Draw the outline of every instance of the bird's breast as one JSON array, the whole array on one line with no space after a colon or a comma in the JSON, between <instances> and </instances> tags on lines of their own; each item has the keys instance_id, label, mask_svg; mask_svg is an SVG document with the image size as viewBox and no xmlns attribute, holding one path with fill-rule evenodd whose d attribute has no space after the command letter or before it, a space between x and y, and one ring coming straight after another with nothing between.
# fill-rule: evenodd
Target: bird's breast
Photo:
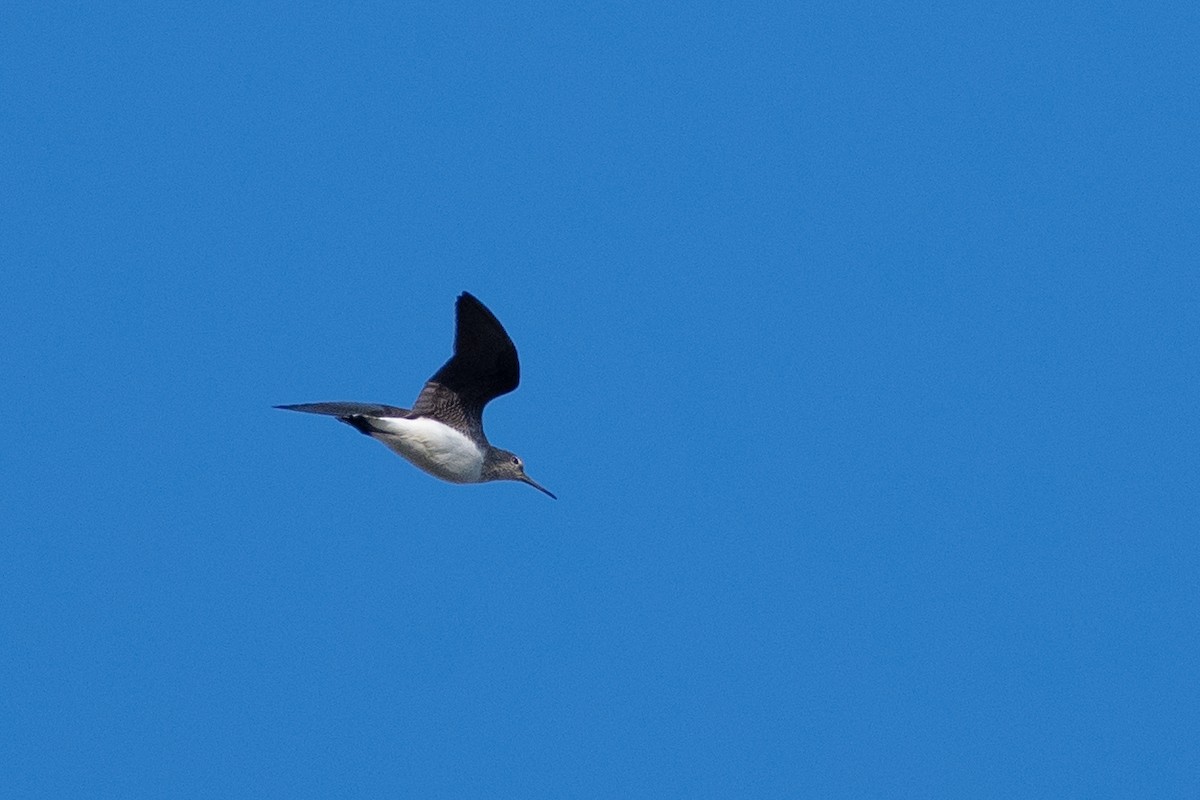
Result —
<instances>
[{"instance_id":1,"label":"bird's breast","mask_svg":"<svg viewBox=\"0 0 1200 800\"><path fill-rule=\"evenodd\" d=\"M372 421L377 432L374 436L395 452L419 468L441 479L456 483L477 483L480 479L484 458L483 450L471 439L462 433L440 422L427 418L408 419L404 418L380 418Z\"/></svg>"}]
</instances>

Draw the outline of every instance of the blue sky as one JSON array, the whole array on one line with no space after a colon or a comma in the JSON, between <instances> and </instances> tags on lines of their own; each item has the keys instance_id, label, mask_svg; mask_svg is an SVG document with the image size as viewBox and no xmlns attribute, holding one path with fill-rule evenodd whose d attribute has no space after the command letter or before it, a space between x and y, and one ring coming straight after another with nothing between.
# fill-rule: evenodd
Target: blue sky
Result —
<instances>
[{"instance_id":1,"label":"blue sky","mask_svg":"<svg viewBox=\"0 0 1200 800\"><path fill-rule=\"evenodd\" d=\"M1198 14L1193 4L704 4L238 4L9 7L0 23L0 520L0 793L7 797L1194 797L1198 794L1198 394ZM522 356L522 386L487 409L491 441L520 453L557 502L519 484L444 485L338 423L271 410L273 404L342 399L407 404L450 352L454 296L467 289L504 321Z\"/></svg>"}]
</instances>

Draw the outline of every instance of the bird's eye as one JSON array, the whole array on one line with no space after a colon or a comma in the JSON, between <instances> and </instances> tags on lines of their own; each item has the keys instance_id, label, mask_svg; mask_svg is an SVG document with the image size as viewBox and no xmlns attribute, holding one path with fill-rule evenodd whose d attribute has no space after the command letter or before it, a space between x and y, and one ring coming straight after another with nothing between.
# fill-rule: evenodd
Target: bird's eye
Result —
<instances>
[{"instance_id":1,"label":"bird's eye","mask_svg":"<svg viewBox=\"0 0 1200 800\"><path fill-rule=\"evenodd\" d=\"M515 465L520 465L521 462L518 456L513 456L511 460L511 462Z\"/></svg>"}]
</instances>

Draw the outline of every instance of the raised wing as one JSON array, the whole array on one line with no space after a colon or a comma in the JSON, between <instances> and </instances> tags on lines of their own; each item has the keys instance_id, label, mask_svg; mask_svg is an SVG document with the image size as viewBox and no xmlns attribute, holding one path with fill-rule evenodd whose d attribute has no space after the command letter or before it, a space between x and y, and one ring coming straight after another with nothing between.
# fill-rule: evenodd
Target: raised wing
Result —
<instances>
[{"instance_id":1,"label":"raised wing","mask_svg":"<svg viewBox=\"0 0 1200 800\"><path fill-rule=\"evenodd\" d=\"M481 418L483 407L494 398L512 391L519 385L519 361L515 346L498 320L477 298L464 291L456 300L456 330L453 356L429 379L413 406L412 415L433 417L459 428L467 427L481 432Z\"/></svg>"}]
</instances>

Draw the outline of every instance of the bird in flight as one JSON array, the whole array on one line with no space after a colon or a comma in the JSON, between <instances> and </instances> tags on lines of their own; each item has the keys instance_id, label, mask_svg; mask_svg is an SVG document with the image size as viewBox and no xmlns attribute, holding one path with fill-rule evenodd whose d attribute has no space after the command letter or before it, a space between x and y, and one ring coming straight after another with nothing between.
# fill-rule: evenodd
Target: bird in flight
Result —
<instances>
[{"instance_id":1,"label":"bird in flight","mask_svg":"<svg viewBox=\"0 0 1200 800\"><path fill-rule=\"evenodd\" d=\"M519 363L516 348L497 318L474 296L464 291L456 300L456 328L453 356L426 382L411 410L387 405L350 402L325 402L275 406L280 409L331 416L380 442L417 467L438 478L453 483L479 483L498 480L511 480L526 483L556 499L554 494L525 474L523 459L508 451L490 445L483 431L482 412L488 402L517 388L519 381Z\"/></svg>"}]
</instances>

